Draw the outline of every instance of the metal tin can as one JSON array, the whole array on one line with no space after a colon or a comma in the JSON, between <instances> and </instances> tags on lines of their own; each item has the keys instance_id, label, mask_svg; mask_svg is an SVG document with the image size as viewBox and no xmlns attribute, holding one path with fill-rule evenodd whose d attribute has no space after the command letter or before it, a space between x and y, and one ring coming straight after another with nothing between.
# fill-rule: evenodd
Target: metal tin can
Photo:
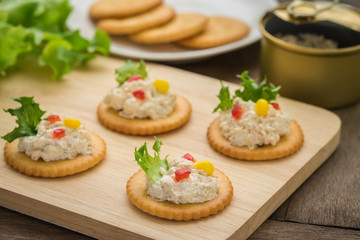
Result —
<instances>
[{"instance_id":1,"label":"metal tin can","mask_svg":"<svg viewBox=\"0 0 360 240\"><path fill-rule=\"evenodd\" d=\"M276 85L281 85L281 95L309 103L328 108L333 108L349 104L360 99L360 11L347 5L340 5L332 6L327 9L323 7L324 2L318 3L313 1L313 4L321 4L315 8L315 10L322 9L321 13L312 14L308 12L300 18L292 16L289 12L289 3L282 4L277 8L270 12L264 15L260 22L260 30L263 36L261 42L261 75ZM338 43L338 48L334 49L324 49L301 46L297 44L287 42L278 37L278 34L289 34L296 35L300 33L307 33L320 35L333 40Z\"/></svg>"}]
</instances>

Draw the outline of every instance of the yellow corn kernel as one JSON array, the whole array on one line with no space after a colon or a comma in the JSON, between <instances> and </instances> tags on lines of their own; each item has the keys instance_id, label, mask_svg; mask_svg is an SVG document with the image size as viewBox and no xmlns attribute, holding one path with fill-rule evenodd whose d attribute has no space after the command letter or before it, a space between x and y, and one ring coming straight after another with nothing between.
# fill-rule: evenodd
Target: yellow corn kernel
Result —
<instances>
[{"instance_id":1,"label":"yellow corn kernel","mask_svg":"<svg viewBox=\"0 0 360 240\"><path fill-rule=\"evenodd\" d=\"M214 166L208 161L201 161L194 163L194 167L199 170L201 169L209 176L213 175L214 170Z\"/></svg>"},{"instance_id":2,"label":"yellow corn kernel","mask_svg":"<svg viewBox=\"0 0 360 240\"><path fill-rule=\"evenodd\" d=\"M81 123L79 120L70 118L66 118L62 121L64 121L64 126L67 127L71 128L76 129L80 127Z\"/></svg>"},{"instance_id":3,"label":"yellow corn kernel","mask_svg":"<svg viewBox=\"0 0 360 240\"><path fill-rule=\"evenodd\" d=\"M153 86L155 87L158 92L163 93L167 93L169 89L169 83L167 81L160 79L158 79L153 82Z\"/></svg>"},{"instance_id":4,"label":"yellow corn kernel","mask_svg":"<svg viewBox=\"0 0 360 240\"><path fill-rule=\"evenodd\" d=\"M255 107L255 111L258 116L265 116L263 117L267 116L269 109L269 105L267 100L263 99L259 99L256 103L254 109Z\"/></svg>"}]
</instances>

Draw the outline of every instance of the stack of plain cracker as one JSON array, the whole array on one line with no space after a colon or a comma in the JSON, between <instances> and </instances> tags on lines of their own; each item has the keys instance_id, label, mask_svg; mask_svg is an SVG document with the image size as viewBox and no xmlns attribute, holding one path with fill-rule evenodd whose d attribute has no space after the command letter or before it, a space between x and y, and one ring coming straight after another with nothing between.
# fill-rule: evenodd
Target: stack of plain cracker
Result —
<instances>
[{"instance_id":1,"label":"stack of plain cracker","mask_svg":"<svg viewBox=\"0 0 360 240\"><path fill-rule=\"evenodd\" d=\"M208 16L198 13L178 13L170 6L163 4L163 0L99 0L92 5L89 11L90 18L96 22L97 27L111 35L120 35L127 36L134 42L142 44L151 44L174 43L186 47L196 49L201 49L215 47L236 41L245 37L249 32L249 28L247 24L237 19L221 16Z\"/></svg>"}]
</instances>

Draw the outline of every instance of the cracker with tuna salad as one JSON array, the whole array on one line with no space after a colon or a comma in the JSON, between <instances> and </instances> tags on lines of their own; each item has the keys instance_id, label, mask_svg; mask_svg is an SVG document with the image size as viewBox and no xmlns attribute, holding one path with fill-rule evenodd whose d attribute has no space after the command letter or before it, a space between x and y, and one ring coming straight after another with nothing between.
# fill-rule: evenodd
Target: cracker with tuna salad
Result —
<instances>
[{"instance_id":1,"label":"cracker with tuna salad","mask_svg":"<svg viewBox=\"0 0 360 240\"><path fill-rule=\"evenodd\" d=\"M212 165L209 161L197 161L191 154L187 153L178 159L168 160L166 156L164 159L160 158L160 148L163 143L156 138L153 146L154 156L149 155L145 142L139 149L135 148L135 159L142 169L137 172L128 180L126 188L127 194L131 202L137 207L145 212L158 217L171 220L186 221L210 216L217 213L223 209L230 203L233 195L233 187L228 177L223 173Z\"/></svg>"},{"instance_id":2,"label":"cracker with tuna salad","mask_svg":"<svg viewBox=\"0 0 360 240\"><path fill-rule=\"evenodd\" d=\"M17 122L19 126L9 133L1 137L6 140L4 151L5 161L11 166L20 172L29 176L55 178L70 175L84 171L96 165L103 160L106 153L106 146L104 140L94 133L87 130L78 119L62 117L52 114L43 119L41 118L46 112L41 110L38 104L34 102L33 97L10 98L20 103L22 106L15 109L9 109L5 111L18 118Z\"/></svg>"},{"instance_id":3,"label":"cracker with tuna salad","mask_svg":"<svg viewBox=\"0 0 360 240\"><path fill-rule=\"evenodd\" d=\"M106 127L110 129L121 133L133 135L152 135L170 131L180 127L186 123L190 117L191 113L191 106L188 100L180 95L174 94L169 90L170 84L165 80L161 79L151 80L148 76L144 61L141 60L138 65L127 59L125 66L116 69L118 86L113 88L98 106L97 113L99 121Z\"/></svg>"},{"instance_id":4,"label":"cracker with tuna salad","mask_svg":"<svg viewBox=\"0 0 360 240\"><path fill-rule=\"evenodd\" d=\"M221 82L221 89L218 95L220 102L213 112L221 110L219 117L215 118L208 128L207 137L211 147L220 152L231 157L244 160L270 160L284 157L294 153L300 149L303 144L304 138L300 125L281 109L279 103L275 101L280 88L273 85L266 86L266 79L258 85L255 80L249 77L246 71L237 76L243 79L242 88L235 91L235 95L231 97L228 87Z\"/></svg>"}]
</instances>

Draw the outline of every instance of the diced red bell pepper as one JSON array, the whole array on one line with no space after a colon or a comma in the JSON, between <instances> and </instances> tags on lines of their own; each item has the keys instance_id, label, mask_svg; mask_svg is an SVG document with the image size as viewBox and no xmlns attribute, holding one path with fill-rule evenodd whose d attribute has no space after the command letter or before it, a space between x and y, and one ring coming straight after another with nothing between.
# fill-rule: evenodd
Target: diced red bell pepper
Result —
<instances>
[{"instance_id":1,"label":"diced red bell pepper","mask_svg":"<svg viewBox=\"0 0 360 240\"><path fill-rule=\"evenodd\" d=\"M58 116L60 115L51 115L49 116L48 117L49 123L52 124L58 121L61 121L60 117Z\"/></svg>"},{"instance_id":2,"label":"diced red bell pepper","mask_svg":"<svg viewBox=\"0 0 360 240\"><path fill-rule=\"evenodd\" d=\"M137 91L133 91L132 93L134 97L140 100L144 100L146 97L146 95L144 91L142 90L135 90Z\"/></svg>"},{"instance_id":3,"label":"diced red bell pepper","mask_svg":"<svg viewBox=\"0 0 360 240\"><path fill-rule=\"evenodd\" d=\"M182 168L175 171L175 181L178 182L184 179L189 178L189 176L191 172L188 168Z\"/></svg>"},{"instance_id":4,"label":"diced red bell pepper","mask_svg":"<svg viewBox=\"0 0 360 240\"><path fill-rule=\"evenodd\" d=\"M241 106L237 105L232 109L232 115L235 120L236 118L236 120L241 118L244 112L244 110Z\"/></svg>"},{"instance_id":5,"label":"diced red bell pepper","mask_svg":"<svg viewBox=\"0 0 360 240\"><path fill-rule=\"evenodd\" d=\"M273 109L280 110L280 107L278 103L276 102L271 102L270 104L275 108Z\"/></svg>"},{"instance_id":6,"label":"diced red bell pepper","mask_svg":"<svg viewBox=\"0 0 360 240\"><path fill-rule=\"evenodd\" d=\"M195 160L193 156L188 153L187 153L182 157L184 158L191 161L195 163Z\"/></svg>"},{"instance_id":7,"label":"diced red bell pepper","mask_svg":"<svg viewBox=\"0 0 360 240\"><path fill-rule=\"evenodd\" d=\"M137 75L134 75L126 80L128 81L126 82L131 82L139 80L143 79L141 78L143 77L139 74L135 74Z\"/></svg>"},{"instance_id":8,"label":"diced red bell pepper","mask_svg":"<svg viewBox=\"0 0 360 240\"><path fill-rule=\"evenodd\" d=\"M65 130L63 129L56 129L53 131L53 135L52 138L55 139L61 140L64 136L65 138Z\"/></svg>"}]
</instances>

